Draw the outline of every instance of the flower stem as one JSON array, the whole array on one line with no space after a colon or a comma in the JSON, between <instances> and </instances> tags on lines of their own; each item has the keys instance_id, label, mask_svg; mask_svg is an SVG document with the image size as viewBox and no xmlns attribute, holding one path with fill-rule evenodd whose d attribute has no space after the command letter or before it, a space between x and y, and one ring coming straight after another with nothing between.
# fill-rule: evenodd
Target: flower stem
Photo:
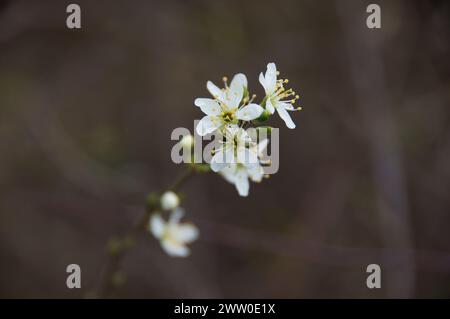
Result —
<instances>
[{"instance_id":1,"label":"flower stem","mask_svg":"<svg viewBox=\"0 0 450 319\"><path fill-rule=\"evenodd\" d=\"M178 192L182 185L195 173L195 169L193 167L189 166L184 172L172 185L172 186L168 189L174 192Z\"/></svg>"},{"instance_id":2,"label":"flower stem","mask_svg":"<svg viewBox=\"0 0 450 319\"><path fill-rule=\"evenodd\" d=\"M159 195L154 195L148 202L146 210L140 217L129 231L123 236L119 238L111 238L108 244L108 256L101 280L100 284L95 292L90 295L96 298L108 298L112 296L118 288L124 284L125 278L120 269L127 254L134 246L140 234L144 232L151 216L159 207ZM176 192L193 176L196 171L194 167L190 165L176 181L172 185L168 190Z\"/></svg>"}]
</instances>

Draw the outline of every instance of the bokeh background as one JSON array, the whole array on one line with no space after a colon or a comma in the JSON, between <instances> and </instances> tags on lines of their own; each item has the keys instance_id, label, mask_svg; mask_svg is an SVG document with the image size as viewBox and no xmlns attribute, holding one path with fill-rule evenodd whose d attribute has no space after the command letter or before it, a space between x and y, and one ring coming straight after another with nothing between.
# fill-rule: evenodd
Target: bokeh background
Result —
<instances>
[{"instance_id":1,"label":"bokeh background","mask_svg":"<svg viewBox=\"0 0 450 319\"><path fill-rule=\"evenodd\" d=\"M163 298L248 298L313 298L450 297L450 52L449 3L445 1L376 1L382 8L382 29L370 31L365 25L367 1L76 1L82 8L82 30L69 30L65 26L67 1L14 1L0 1L0 296L4 298L80 298L97 285L105 262L105 246L111 236L125 233L142 212L147 192L166 188L183 170L170 160L172 130L177 127L193 128L193 120L203 116L192 100L207 96L206 80L220 81L221 77L243 71L249 78L251 91L263 95L256 76L273 60L301 97L302 112L292 113L298 129L288 130L276 116L270 123L281 128L280 171L262 184L252 184L249 198L240 198L233 186L214 174L194 178L185 186L187 218L199 226L202 237L193 245L190 259L170 259L150 235L141 236L137 247L126 257L123 268L128 280L116 297ZM82 268L82 289L67 290L65 267L74 262ZM370 290L366 287L366 265L375 263L382 267L382 289Z\"/></svg>"}]
</instances>

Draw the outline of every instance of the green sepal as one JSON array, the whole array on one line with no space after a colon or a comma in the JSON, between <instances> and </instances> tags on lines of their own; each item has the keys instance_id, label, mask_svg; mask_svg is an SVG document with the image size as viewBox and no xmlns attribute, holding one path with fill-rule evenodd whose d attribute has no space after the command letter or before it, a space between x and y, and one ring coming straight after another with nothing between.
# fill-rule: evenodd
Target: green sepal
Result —
<instances>
[{"instance_id":1,"label":"green sepal","mask_svg":"<svg viewBox=\"0 0 450 319\"><path fill-rule=\"evenodd\" d=\"M271 113L267 110L263 110L265 111L260 115L261 116L257 118L256 121L261 122L267 121L270 117Z\"/></svg>"}]
</instances>

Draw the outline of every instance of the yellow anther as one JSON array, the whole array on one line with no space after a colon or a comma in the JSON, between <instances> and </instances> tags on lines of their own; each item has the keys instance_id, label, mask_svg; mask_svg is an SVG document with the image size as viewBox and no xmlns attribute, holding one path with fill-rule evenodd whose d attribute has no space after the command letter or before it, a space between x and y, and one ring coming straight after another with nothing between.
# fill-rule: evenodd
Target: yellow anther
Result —
<instances>
[{"instance_id":1,"label":"yellow anther","mask_svg":"<svg viewBox=\"0 0 450 319\"><path fill-rule=\"evenodd\" d=\"M228 82L227 84L228 78L225 76L224 75L222 79L225 87L225 90L229 89L228 88Z\"/></svg>"}]
</instances>

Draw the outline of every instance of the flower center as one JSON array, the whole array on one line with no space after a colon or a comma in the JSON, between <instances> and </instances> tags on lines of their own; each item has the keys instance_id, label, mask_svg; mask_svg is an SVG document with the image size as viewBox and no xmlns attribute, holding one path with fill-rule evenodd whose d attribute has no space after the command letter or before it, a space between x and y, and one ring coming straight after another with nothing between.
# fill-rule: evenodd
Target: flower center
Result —
<instances>
[{"instance_id":1,"label":"flower center","mask_svg":"<svg viewBox=\"0 0 450 319\"><path fill-rule=\"evenodd\" d=\"M228 123L233 123L235 122L235 118L234 111L226 111L222 113L221 116L224 122L230 124Z\"/></svg>"}]
</instances>

